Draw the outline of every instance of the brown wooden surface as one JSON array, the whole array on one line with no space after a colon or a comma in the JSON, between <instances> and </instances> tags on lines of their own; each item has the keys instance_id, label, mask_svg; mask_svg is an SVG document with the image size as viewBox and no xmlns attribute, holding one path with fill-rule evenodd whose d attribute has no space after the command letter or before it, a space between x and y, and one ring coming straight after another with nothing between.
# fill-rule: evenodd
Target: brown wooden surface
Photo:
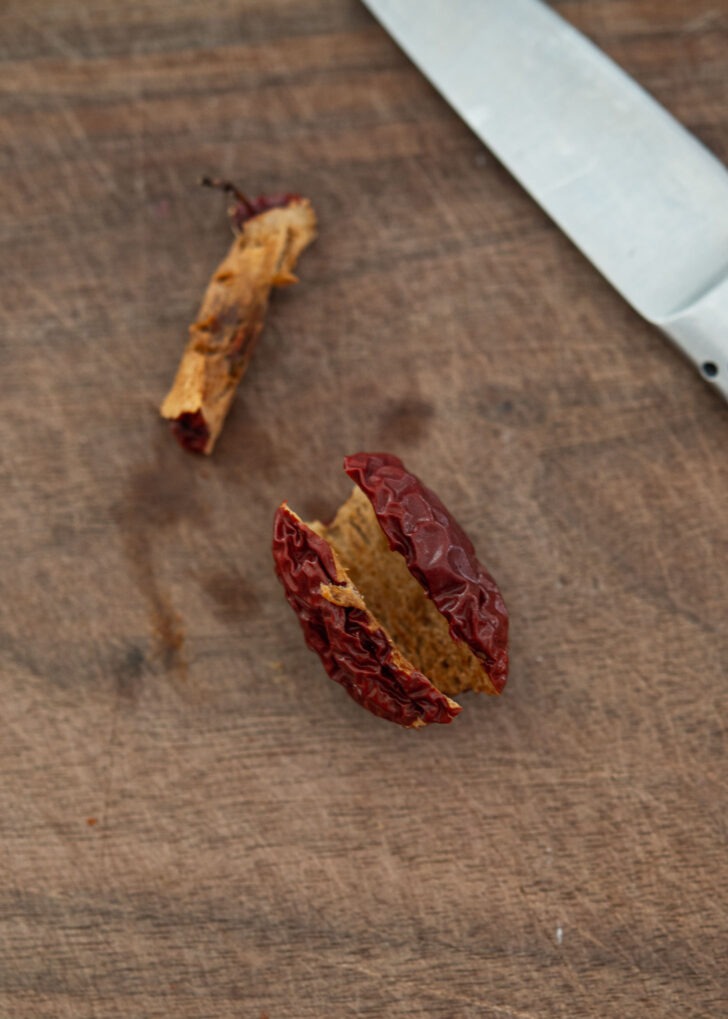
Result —
<instances>
[{"instance_id":1,"label":"brown wooden surface","mask_svg":"<svg viewBox=\"0 0 728 1019\"><path fill-rule=\"evenodd\" d=\"M355 0L75 0L4 0L1 21L2 464L0 602L0 1017L122 1017L489 1017L702 1017L726 1014L725 730L727 641L728 407L602 281L464 127ZM350 488L339 466L343 454L368 447L396 451L445 498L500 581L512 613L512 678L502 700L463 698L465 709L453 726L408 733L365 714L330 681L308 651L270 566L271 512L286 497L301 514L330 514ZM300 262L301 285L277 295L264 336L213 460L185 456L157 416L206 281L229 244L222 200L194 185L204 172L232 175L253 192L296 188L313 198L321 220L320 241ZM555 6L620 61L726 161L728 157L728 10L724 0L564 0Z\"/></svg>"}]
</instances>

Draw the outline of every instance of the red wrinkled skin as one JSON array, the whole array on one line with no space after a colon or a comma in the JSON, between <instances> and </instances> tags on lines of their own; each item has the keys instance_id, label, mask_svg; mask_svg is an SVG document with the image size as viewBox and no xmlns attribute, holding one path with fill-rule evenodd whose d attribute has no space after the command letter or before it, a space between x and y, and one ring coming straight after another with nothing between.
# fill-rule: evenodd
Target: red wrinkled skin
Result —
<instances>
[{"instance_id":1,"label":"red wrinkled skin","mask_svg":"<svg viewBox=\"0 0 728 1019\"><path fill-rule=\"evenodd\" d=\"M275 208L285 207L291 203L300 200L300 195L292 193L269 195L261 195L256 198L238 202L230 209L230 217L235 228L240 230L245 222L266 211Z\"/></svg>"},{"instance_id":2,"label":"red wrinkled skin","mask_svg":"<svg viewBox=\"0 0 728 1019\"><path fill-rule=\"evenodd\" d=\"M185 412L172 422L172 431L179 444L185 449L191 452L200 453L204 452L209 436L209 430L203 414L200 410L193 412Z\"/></svg>"},{"instance_id":3,"label":"red wrinkled skin","mask_svg":"<svg viewBox=\"0 0 728 1019\"><path fill-rule=\"evenodd\" d=\"M344 470L368 497L391 549L402 554L410 572L422 586L439 611L448 620L451 637L457 641L463 641L482 662L496 693L500 693L505 686L508 670L508 616L506 607L496 582L478 560L471 541L437 496L414 475L409 473L397 457L386 453L359 453L344 459Z\"/></svg>"},{"instance_id":4,"label":"red wrinkled skin","mask_svg":"<svg viewBox=\"0 0 728 1019\"><path fill-rule=\"evenodd\" d=\"M284 504L275 513L273 551L276 572L284 587L287 600L300 620L307 645L319 655L329 676L342 685L352 698L376 715L407 727L451 722L461 709L441 692L421 673L414 669L407 671L394 658L391 641L384 631L374 625L368 613L358 608L333 604L321 594L321 585L347 586L339 575L331 547Z\"/></svg>"}]
</instances>

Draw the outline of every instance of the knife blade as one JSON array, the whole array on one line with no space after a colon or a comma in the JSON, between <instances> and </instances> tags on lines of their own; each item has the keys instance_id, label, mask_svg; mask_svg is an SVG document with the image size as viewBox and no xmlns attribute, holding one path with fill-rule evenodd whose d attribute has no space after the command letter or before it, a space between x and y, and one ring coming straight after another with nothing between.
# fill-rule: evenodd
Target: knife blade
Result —
<instances>
[{"instance_id":1,"label":"knife blade","mask_svg":"<svg viewBox=\"0 0 728 1019\"><path fill-rule=\"evenodd\" d=\"M688 356L702 375L728 399L728 169L592 42L539 0L363 0L389 33L486 145L611 284L643 317L663 331Z\"/></svg>"}]
</instances>

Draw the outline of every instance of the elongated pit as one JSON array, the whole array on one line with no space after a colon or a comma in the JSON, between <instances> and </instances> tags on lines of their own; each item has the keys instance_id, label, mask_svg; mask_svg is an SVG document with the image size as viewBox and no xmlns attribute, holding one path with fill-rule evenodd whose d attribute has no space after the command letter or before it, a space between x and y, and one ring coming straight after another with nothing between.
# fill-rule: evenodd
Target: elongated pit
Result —
<instances>
[{"instance_id":1,"label":"elongated pit","mask_svg":"<svg viewBox=\"0 0 728 1019\"><path fill-rule=\"evenodd\" d=\"M293 270L300 255L316 236L316 217L309 201L294 195L261 196L248 200L230 182L205 178L205 183L233 193L238 200L229 212L236 236L225 258L212 275L197 316L190 329L188 342L171 388L160 408L161 415L172 423L172 432L184 449L194 453L211 454L240 383L244 376L263 329L271 291L297 282Z\"/></svg>"}]
</instances>

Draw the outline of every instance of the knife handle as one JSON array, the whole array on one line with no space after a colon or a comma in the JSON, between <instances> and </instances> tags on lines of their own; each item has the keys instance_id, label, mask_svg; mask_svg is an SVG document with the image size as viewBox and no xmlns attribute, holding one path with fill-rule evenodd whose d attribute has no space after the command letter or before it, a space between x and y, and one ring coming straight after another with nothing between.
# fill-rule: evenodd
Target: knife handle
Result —
<instances>
[{"instance_id":1,"label":"knife handle","mask_svg":"<svg viewBox=\"0 0 728 1019\"><path fill-rule=\"evenodd\" d=\"M655 324L673 340L696 366L703 378L718 389L728 401L728 274L720 282L698 297L695 301L664 318L653 320Z\"/></svg>"}]
</instances>

